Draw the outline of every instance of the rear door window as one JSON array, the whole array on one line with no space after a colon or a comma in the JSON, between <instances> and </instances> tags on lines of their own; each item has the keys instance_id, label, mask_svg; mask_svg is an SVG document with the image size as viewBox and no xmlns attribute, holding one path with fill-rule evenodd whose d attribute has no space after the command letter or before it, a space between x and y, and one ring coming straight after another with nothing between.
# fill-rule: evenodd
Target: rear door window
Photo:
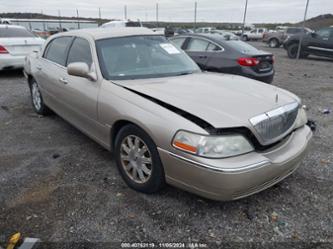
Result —
<instances>
[{"instance_id":1,"label":"rear door window","mask_svg":"<svg viewBox=\"0 0 333 249\"><path fill-rule=\"evenodd\" d=\"M216 51L220 51L222 49L220 47L212 43L209 43L208 48L207 46L207 51L212 52Z\"/></svg>"},{"instance_id":2,"label":"rear door window","mask_svg":"<svg viewBox=\"0 0 333 249\"><path fill-rule=\"evenodd\" d=\"M0 37L3 38L18 38L35 37L34 34L33 34L27 30L23 28L4 27L3 27L1 28L0 29Z\"/></svg>"},{"instance_id":3,"label":"rear door window","mask_svg":"<svg viewBox=\"0 0 333 249\"><path fill-rule=\"evenodd\" d=\"M76 38L73 43L69 51L68 56L67 65L71 63L77 62L81 62L85 63L90 67L92 63L92 58L90 46L88 41L82 38Z\"/></svg>"},{"instance_id":4,"label":"rear door window","mask_svg":"<svg viewBox=\"0 0 333 249\"><path fill-rule=\"evenodd\" d=\"M183 46L185 39L186 41L186 37L178 37L180 38L175 38L170 41L179 48L182 48L182 44Z\"/></svg>"},{"instance_id":5,"label":"rear door window","mask_svg":"<svg viewBox=\"0 0 333 249\"><path fill-rule=\"evenodd\" d=\"M68 48L72 40L72 37L60 37L53 40L49 43L45 54L44 53L44 58L51 61L63 66L67 65L66 64L67 54Z\"/></svg>"},{"instance_id":6,"label":"rear door window","mask_svg":"<svg viewBox=\"0 0 333 249\"><path fill-rule=\"evenodd\" d=\"M287 28L287 33L290 34L295 34L299 32L300 30L301 29L293 28L289 28L288 30Z\"/></svg>"},{"instance_id":7,"label":"rear door window","mask_svg":"<svg viewBox=\"0 0 333 249\"><path fill-rule=\"evenodd\" d=\"M209 42L204 40L195 38L191 38L191 39L188 45L186 50L190 52L202 52L206 51L207 48L209 44Z\"/></svg>"}]
</instances>

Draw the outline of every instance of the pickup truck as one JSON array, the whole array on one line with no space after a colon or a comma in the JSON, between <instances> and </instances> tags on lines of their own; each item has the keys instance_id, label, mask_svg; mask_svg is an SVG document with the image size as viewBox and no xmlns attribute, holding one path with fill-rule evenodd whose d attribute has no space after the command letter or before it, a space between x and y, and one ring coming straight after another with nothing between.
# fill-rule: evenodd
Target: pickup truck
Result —
<instances>
[{"instance_id":1,"label":"pickup truck","mask_svg":"<svg viewBox=\"0 0 333 249\"><path fill-rule=\"evenodd\" d=\"M311 54L319 56L329 57L333 58L333 26L329 27L323 28L315 32L304 34L298 34L290 37L286 39L283 45L287 51L289 58L295 59L297 56L300 40L302 40L301 45L300 57L305 58Z\"/></svg>"},{"instance_id":2,"label":"pickup truck","mask_svg":"<svg viewBox=\"0 0 333 249\"><path fill-rule=\"evenodd\" d=\"M301 33L308 33L312 32L311 29L307 28L297 27L290 27L284 30L280 30L272 32L265 33L263 36L263 42L267 43L271 48L276 48L280 47L287 38L293 35Z\"/></svg>"},{"instance_id":3,"label":"pickup truck","mask_svg":"<svg viewBox=\"0 0 333 249\"><path fill-rule=\"evenodd\" d=\"M259 40L263 38L263 34L268 30L265 28L255 28L257 29L252 29L254 30L244 32L243 36L242 34L242 38L244 41L255 40Z\"/></svg>"}]
</instances>

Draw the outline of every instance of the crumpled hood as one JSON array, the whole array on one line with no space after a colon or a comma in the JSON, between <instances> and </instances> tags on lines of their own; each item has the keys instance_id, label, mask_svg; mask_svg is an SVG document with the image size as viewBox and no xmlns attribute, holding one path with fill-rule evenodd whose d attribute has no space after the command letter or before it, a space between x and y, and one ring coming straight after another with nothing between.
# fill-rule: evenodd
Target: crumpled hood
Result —
<instances>
[{"instance_id":1,"label":"crumpled hood","mask_svg":"<svg viewBox=\"0 0 333 249\"><path fill-rule=\"evenodd\" d=\"M249 119L265 112L295 101L300 101L297 96L280 88L263 83L244 77L234 75L211 73L195 73L195 74L173 77L119 81L115 81L115 83L149 96L181 109L206 121L216 128L224 128L245 126L250 127Z\"/></svg>"}]
</instances>

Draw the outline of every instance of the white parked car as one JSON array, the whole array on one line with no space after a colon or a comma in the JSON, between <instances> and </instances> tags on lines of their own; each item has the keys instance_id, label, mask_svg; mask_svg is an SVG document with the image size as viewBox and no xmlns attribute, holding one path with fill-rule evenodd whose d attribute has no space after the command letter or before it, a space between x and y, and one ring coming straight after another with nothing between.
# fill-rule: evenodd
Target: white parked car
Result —
<instances>
[{"instance_id":1,"label":"white parked car","mask_svg":"<svg viewBox=\"0 0 333 249\"><path fill-rule=\"evenodd\" d=\"M103 28L116 28L133 27L142 27L142 23L140 21L136 21L138 22L127 20L129 21L119 20L115 20L117 21L112 21L105 23L102 25L100 26Z\"/></svg>"},{"instance_id":2,"label":"white parked car","mask_svg":"<svg viewBox=\"0 0 333 249\"><path fill-rule=\"evenodd\" d=\"M25 28L21 26L11 25L0 25L0 70L8 69L23 68L25 61L25 57L29 54L34 51L39 51L44 43L44 39L37 37Z\"/></svg>"},{"instance_id":3,"label":"white parked car","mask_svg":"<svg viewBox=\"0 0 333 249\"><path fill-rule=\"evenodd\" d=\"M262 39L265 32L267 32L267 29L265 28L257 28L255 29L254 29L250 31L244 32L243 37L242 35L242 39L246 41L253 40L258 40Z\"/></svg>"},{"instance_id":4,"label":"white parked car","mask_svg":"<svg viewBox=\"0 0 333 249\"><path fill-rule=\"evenodd\" d=\"M7 19L0 18L0 24L12 24L11 20Z\"/></svg>"}]
</instances>

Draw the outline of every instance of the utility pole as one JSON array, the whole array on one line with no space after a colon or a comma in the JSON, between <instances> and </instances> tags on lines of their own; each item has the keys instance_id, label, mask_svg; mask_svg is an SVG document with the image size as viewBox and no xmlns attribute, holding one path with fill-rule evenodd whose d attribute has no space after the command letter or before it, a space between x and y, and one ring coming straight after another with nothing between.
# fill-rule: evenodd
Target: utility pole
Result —
<instances>
[{"instance_id":1,"label":"utility pole","mask_svg":"<svg viewBox=\"0 0 333 249\"><path fill-rule=\"evenodd\" d=\"M247 12L248 0L246 0L245 9L243 19L242 29L241 38L243 37L245 26Z\"/></svg>"},{"instance_id":2,"label":"utility pole","mask_svg":"<svg viewBox=\"0 0 333 249\"><path fill-rule=\"evenodd\" d=\"M80 24L79 17L79 13L78 9L76 9L77 17L77 26L79 30L80 28Z\"/></svg>"},{"instance_id":3,"label":"utility pole","mask_svg":"<svg viewBox=\"0 0 333 249\"><path fill-rule=\"evenodd\" d=\"M160 4L156 3L156 25L158 28L159 24L159 5Z\"/></svg>"},{"instance_id":4,"label":"utility pole","mask_svg":"<svg viewBox=\"0 0 333 249\"><path fill-rule=\"evenodd\" d=\"M59 24L60 32L64 31L62 29L61 17L61 13L60 10L58 10Z\"/></svg>"},{"instance_id":5,"label":"utility pole","mask_svg":"<svg viewBox=\"0 0 333 249\"><path fill-rule=\"evenodd\" d=\"M303 22L302 29L303 29L301 34L298 48L297 55L297 60L299 60L301 52L301 48L304 34L305 23L307 15L309 3L309 0L307 0L305 9Z\"/></svg>"},{"instance_id":6,"label":"utility pole","mask_svg":"<svg viewBox=\"0 0 333 249\"><path fill-rule=\"evenodd\" d=\"M99 8L99 21L98 25L99 27L102 23L101 18L101 8Z\"/></svg>"},{"instance_id":7,"label":"utility pole","mask_svg":"<svg viewBox=\"0 0 333 249\"><path fill-rule=\"evenodd\" d=\"M196 29L197 17L197 3L195 0L194 7L194 24L193 29L195 30Z\"/></svg>"},{"instance_id":8,"label":"utility pole","mask_svg":"<svg viewBox=\"0 0 333 249\"><path fill-rule=\"evenodd\" d=\"M46 31L46 27L44 17L43 20L43 31ZM41 14L43 15L43 10L41 10Z\"/></svg>"},{"instance_id":9,"label":"utility pole","mask_svg":"<svg viewBox=\"0 0 333 249\"><path fill-rule=\"evenodd\" d=\"M128 20L127 17L127 5L125 5L124 8L124 20L127 21Z\"/></svg>"}]
</instances>

